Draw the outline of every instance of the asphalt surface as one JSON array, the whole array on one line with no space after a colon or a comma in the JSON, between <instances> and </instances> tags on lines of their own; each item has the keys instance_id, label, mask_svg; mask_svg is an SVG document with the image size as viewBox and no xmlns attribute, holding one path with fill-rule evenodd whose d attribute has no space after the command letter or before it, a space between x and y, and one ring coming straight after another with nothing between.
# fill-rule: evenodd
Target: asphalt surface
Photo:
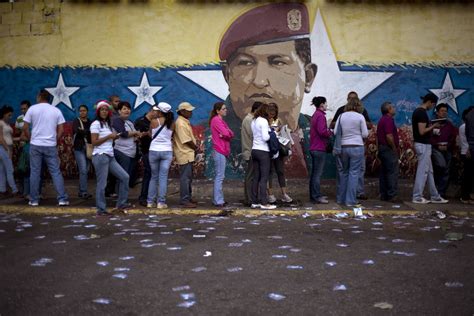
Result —
<instances>
[{"instance_id":1,"label":"asphalt surface","mask_svg":"<svg viewBox=\"0 0 474 316\"><path fill-rule=\"evenodd\" d=\"M410 216L373 217L368 219L276 216L241 216L235 217L134 215L110 218L97 218L91 215L46 215L0 214L0 315L155 315L159 314L196 315L332 315L390 314L472 315L474 311L474 219L451 217L443 220ZM462 233L462 241L447 241L445 235L450 232ZM376 303L386 303L387 310L375 307Z\"/></svg>"}]
</instances>

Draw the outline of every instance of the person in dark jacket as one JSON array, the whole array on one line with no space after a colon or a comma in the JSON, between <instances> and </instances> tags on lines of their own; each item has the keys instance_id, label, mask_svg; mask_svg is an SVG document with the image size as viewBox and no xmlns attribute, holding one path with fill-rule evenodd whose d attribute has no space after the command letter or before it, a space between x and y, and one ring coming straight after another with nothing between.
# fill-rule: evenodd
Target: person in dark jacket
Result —
<instances>
[{"instance_id":1,"label":"person in dark jacket","mask_svg":"<svg viewBox=\"0 0 474 316\"><path fill-rule=\"evenodd\" d=\"M91 142L90 128L91 122L88 117L88 107L85 105L79 105L79 116L73 122L73 135L74 139L73 144L74 154L76 161L78 169L79 175L79 188L78 197L86 199L93 197L88 193L87 188L88 172L90 164L90 160L86 157L86 143L90 144Z\"/></svg>"},{"instance_id":2,"label":"person in dark jacket","mask_svg":"<svg viewBox=\"0 0 474 316\"><path fill-rule=\"evenodd\" d=\"M466 114L465 119L465 130L466 140L468 144L468 151L472 160L474 156L474 106L472 106L470 111ZM474 176L474 168L471 168L471 174L469 175L472 180Z\"/></svg>"},{"instance_id":3,"label":"person in dark jacket","mask_svg":"<svg viewBox=\"0 0 474 316\"><path fill-rule=\"evenodd\" d=\"M143 136L139 140L139 144L141 152L141 158L143 165L144 171L141 188L141 192L139 198L139 203L143 206L147 206L147 199L149 184L151 177L151 169L149 161L149 150L151 141L151 137L149 134L150 128L150 124L152 120L157 118L158 114L157 115L158 109L156 105L155 105L144 115L136 120L135 119L134 125L136 130L143 133Z\"/></svg>"},{"instance_id":4,"label":"person in dark jacket","mask_svg":"<svg viewBox=\"0 0 474 316\"><path fill-rule=\"evenodd\" d=\"M436 106L435 119L446 119L446 121L441 123L441 127L433 129L431 137L432 152L431 157L432 161L434 178L436 187L440 195L444 198L446 198L446 193L449 183L450 168L452 157L456 149L456 138L458 134L458 131L451 121L447 119L448 113L448 104L444 103L441 103Z\"/></svg>"}]
</instances>

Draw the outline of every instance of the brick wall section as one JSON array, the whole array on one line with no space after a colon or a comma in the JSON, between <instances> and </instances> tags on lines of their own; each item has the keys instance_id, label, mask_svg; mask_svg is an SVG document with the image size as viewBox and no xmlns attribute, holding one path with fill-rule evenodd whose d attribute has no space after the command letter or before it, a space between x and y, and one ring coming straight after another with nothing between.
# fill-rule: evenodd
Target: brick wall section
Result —
<instances>
[{"instance_id":1,"label":"brick wall section","mask_svg":"<svg viewBox=\"0 0 474 316\"><path fill-rule=\"evenodd\" d=\"M61 0L18 0L12 3L6 2L0 2L0 37L21 36L43 36L58 33L60 28Z\"/></svg>"},{"instance_id":2,"label":"brick wall section","mask_svg":"<svg viewBox=\"0 0 474 316\"><path fill-rule=\"evenodd\" d=\"M1 4L0 2L0 12L1 14L11 12L12 10L12 3L6 3L2 2Z\"/></svg>"}]
</instances>

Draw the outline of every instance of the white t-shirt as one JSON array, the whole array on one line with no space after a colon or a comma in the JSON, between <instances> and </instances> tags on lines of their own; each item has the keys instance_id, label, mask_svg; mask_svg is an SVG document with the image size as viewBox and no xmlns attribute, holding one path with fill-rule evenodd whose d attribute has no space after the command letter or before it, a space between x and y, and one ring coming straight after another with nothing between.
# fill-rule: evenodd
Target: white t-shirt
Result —
<instances>
[{"instance_id":1,"label":"white t-shirt","mask_svg":"<svg viewBox=\"0 0 474 316\"><path fill-rule=\"evenodd\" d=\"M252 149L265 151L269 152L268 140L270 139L269 130L269 123L264 117L259 117L253 120L252 119L251 127L253 135L253 140Z\"/></svg>"},{"instance_id":2,"label":"white t-shirt","mask_svg":"<svg viewBox=\"0 0 474 316\"><path fill-rule=\"evenodd\" d=\"M469 145L467 141L465 130L465 128L466 126L464 122L459 128L459 137L461 152L462 155L466 155L469 149Z\"/></svg>"},{"instance_id":3,"label":"white t-shirt","mask_svg":"<svg viewBox=\"0 0 474 316\"><path fill-rule=\"evenodd\" d=\"M150 151L172 151L172 130L169 129L165 126L161 131L152 141L150 145ZM160 124L158 127L152 130L152 137L154 136L157 131L161 128Z\"/></svg>"},{"instance_id":4,"label":"white t-shirt","mask_svg":"<svg viewBox=\"0 0 474 316\"><path fill-rule=\"evenodd\" d=\"M99 139L107 136L111 134L112 134L112 132L111 128L106 122L102 122L102 126L101 128L101 124L98 120L94 120L90 126L90 130L91 134L98 134ZM112 157L114 156L113 147L113 141L112 139L108 139L108 140L98 146L94 146L93 153L93 155L105 154Z\"/></svg>"},{"instance_id":5,"label":"white t-shirt","mask_svg":"<svg viewBox=\"0 0 474 316\"><path fill-rule=\"evenodd\" d=\"M350 112L345 112L340 115L337 121L335 131L341 123L342 131L341 145L359 145L363 147L364 143L363 139L368 137L368 131L365 119L363 115L357 112L353 111L348 111Z\"/></svg>"},{"instance_id":6,"label":"white t-shirt","mask_svg":"<svg viewBox=\"0 0 474 316\"><path fill-rule=\"evenodd\" d=\"M57 126L66 122L60 110L48 103L40 103L30 107L27 112L23 120L31 125L31 144L37 146L57 146Z\"/></svg>"},{"instance_id":7,"label":"white t-shirt","mask_svg":"<svg viewBox=\"0 0 474 316\"><path fill-rule=\"evenodd\" d=\"M12 146L13 144L13 137L12 139L13 130L11 126L0 119L0 126L1 126L3 131L3 135L2 135L5 142L8 146Z\"/></svg>"}]
</instances>

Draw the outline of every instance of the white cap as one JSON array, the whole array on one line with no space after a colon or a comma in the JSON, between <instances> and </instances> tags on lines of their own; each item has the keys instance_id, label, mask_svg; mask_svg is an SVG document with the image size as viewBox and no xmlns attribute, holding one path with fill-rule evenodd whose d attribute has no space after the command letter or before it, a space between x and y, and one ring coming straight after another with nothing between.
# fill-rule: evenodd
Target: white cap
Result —
<instances>
[{"instance_id":1,"label":"white cap","mask_svg":"<svg viewBox=\"0 0 474 316\"><path fill-rule=\"evenodd\" d=\"M163 113L167 113L171 110L172 106L165 102L159 102L157 106L153 106L153 110L161 111Z\"/></svg>"}]
</instances>

